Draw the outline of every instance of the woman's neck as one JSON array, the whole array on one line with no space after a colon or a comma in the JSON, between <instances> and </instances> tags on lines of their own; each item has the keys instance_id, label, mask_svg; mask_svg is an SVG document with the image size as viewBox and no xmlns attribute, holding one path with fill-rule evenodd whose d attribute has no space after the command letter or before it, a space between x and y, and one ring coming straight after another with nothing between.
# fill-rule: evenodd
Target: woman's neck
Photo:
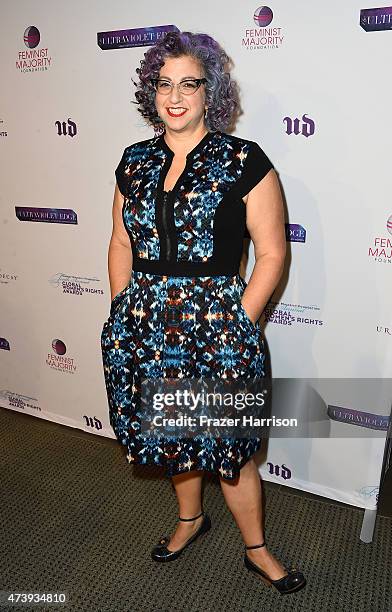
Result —
<instances>
[{"instance_id":1,"label":"woman's neck","mask_svg":"<svg viewBox=\"0 0 392 612\"><path fill-rule=\"evenodd\" d=\"M201 141L208 132L207 126L203 125L192 133L187 132L179 133L165 130L164 138L169 148L173 151L176 156L185 158L188 153Z\"/></svg>"}]
</instances>

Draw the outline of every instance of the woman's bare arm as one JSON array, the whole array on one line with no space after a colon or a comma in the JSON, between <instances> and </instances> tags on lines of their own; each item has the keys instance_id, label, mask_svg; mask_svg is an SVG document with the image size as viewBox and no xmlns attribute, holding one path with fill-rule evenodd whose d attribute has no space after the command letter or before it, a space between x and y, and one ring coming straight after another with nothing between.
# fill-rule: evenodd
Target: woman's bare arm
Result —
<instances>
[{"instance_id":1,"label":"woman's bare arm","mask_svg":"<svg viewBox=\"0 0 392 612\"><path fill-rule=\"evenodd\" d=\"M132 272L132 253L130 240L122 219L122 211L124 200L116 182L113 203L112 217L113 219L113 226L108 253L108 267L111 295L112 300L120 291L126 287L129 282Z\"/></svg>"},{"instance_id":2,"label":"woman's bare arm","mask_svg":"<svg viewBox=\"0 0 392 612\"><path fill-rule=\"evenodd\" d=\"M249 193L246 200L247 216L247 226L252 240L254 244L255 264L253 271L242 297L242 304L251 321L255 322L259 319L283 272L286 249L286 242L284 220L284 211L281 190L275 170L271 169L267 174Z\"/></svg>"}]
</instances>

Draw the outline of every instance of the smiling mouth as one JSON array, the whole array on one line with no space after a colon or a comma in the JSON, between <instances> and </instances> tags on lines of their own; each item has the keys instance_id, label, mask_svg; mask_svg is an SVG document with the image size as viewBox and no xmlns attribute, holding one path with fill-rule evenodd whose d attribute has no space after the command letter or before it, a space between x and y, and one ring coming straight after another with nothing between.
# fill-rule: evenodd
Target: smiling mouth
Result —
<instances>
[{"instance_id":1,"label":"smiling mouth","mask_svg":"<svg viewBox=\"0 0 392 612\"><path fill-rule=\"evenodd\" d=\"M172 107L168 107L167 110L169 116L174 117L180 117L184 115L187 111L187 109L181 108Z\"/></svg>"}]
</instances>

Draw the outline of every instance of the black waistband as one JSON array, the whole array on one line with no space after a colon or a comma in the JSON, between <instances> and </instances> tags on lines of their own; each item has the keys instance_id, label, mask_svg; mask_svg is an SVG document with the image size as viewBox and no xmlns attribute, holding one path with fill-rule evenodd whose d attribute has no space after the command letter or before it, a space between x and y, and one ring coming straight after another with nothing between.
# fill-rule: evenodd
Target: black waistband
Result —
<instances>
[{"instance_id":1,"label":"black waistband","mask_svg":"<svg viewBox=\"0 0 392 612\"><path fill-rule=\"evenodd\" d=\"M148 273L166 276L187 276L192 277L215 276L234 276L239 272L238 267L235 267L231 264L218 263L188 262L169 262L158 260L150 260L138 258L133 258L132 270Z\"/></svg>"}]
</instances>

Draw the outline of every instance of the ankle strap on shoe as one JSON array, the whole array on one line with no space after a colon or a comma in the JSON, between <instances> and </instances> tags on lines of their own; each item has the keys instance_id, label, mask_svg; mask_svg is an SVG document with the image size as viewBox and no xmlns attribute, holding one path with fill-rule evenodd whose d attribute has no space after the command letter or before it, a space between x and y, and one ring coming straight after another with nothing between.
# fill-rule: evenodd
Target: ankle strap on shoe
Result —
<instances>
[{"instance_id":1,"label":"ankle strap on shoe","mask_svg":"<svg viewBox=\"0 0 392 612\"><path fill-rule=\"evenodd\" d=\"M265 542L262 543L262 544L247 546L245 546L245 549L253 549L265 546Z\"/></svg>"},{"instance_id":2,"label":"ankle strap on shoe","mask_svg":"<svg viewBox=\"0 0 392 612\"><path fill-rule=\"evenodd\" d=\"M200 514L195 517L191 518L183 518L179 517L179 520L184 521L192 521L198 518L204 514L204 512L203 510Z\"/></svg>"}]
</instances>

